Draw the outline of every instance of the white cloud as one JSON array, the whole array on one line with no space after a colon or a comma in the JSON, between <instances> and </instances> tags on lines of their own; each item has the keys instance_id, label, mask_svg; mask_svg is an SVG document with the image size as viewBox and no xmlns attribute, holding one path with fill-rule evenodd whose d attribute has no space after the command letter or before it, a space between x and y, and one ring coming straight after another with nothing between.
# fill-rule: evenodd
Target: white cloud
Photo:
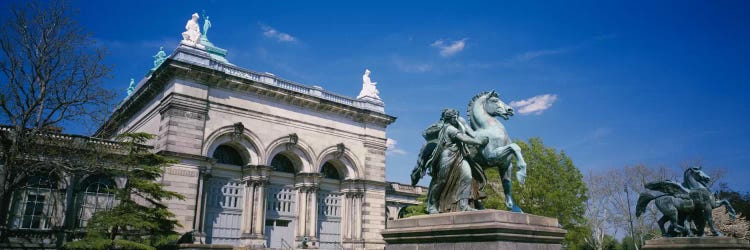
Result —
<instances>
[{"instance_id":1,"label":"white cloud","mask_svg":"<svg viewBox=\"0 0 750 250\"><path fill-rule=\"evenodd\" d=\"M517 109L520 114L534 114L539 115L552 106L552 104L557 100L557 95L553 94L545 94L532 97L524 100L517 101L513 101L509 104Z\"/></svg>"},{"instance_id":2,"label":"white cloud","mask_svg":"<svg viewBox=\"0 0 750 250\"><path fill-rule=\"evenodd\" d=\"M439 52L441 56L445 57L449 57L454 55L461 51L465 48L466 44L466 40L469 38L465 38L460 40L449 42L451 41L438 40L431 44L430 46L434 47L439 49L440 52Z\"/></svg>"},{"instance_id":3,"label":"white cloud","mask_svg":"<svg viewBox=\"0 0 750 250\"><path fill-rule=\"evenodd\" d=\"M392 154L405 155L408 153L407 152L397 147L397 141L391 138L387 138L386 145L387 148L386 151L387 154Z\"/></svg>"},{"instance_id":4,"label":"white cloud","mask_svg":"<svg viewBox=\"0 0 750 250\"><path fill-rule=\"evenodd\" d=\"M294 42L298 40L294 37L286 33L281 32L269 26L265 25L261 25L261 29L264 31L263 34L266 37L270 38L275 39L281 42Z\"/></svg>"}]
</instances>

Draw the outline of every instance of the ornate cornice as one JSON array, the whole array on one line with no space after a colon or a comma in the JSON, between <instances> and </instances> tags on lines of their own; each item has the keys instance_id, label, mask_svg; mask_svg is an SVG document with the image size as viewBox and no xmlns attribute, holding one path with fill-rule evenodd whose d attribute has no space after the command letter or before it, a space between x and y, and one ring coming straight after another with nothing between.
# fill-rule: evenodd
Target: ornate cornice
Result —
<instances>
[{"instance_id":1,"label":"ornate cornice","mask_svg":"<svg viewBox=\"0 0 750 250\"><path fill-rule=\"evenodd\" d=\"M214 60L205 52L192 48L179 46L172 55L149 76L140 82L135 92L120 104L106 123L94 134L101 137L109 137L125 122L131 119L133 115L143 109L145 105L155 98L171 80L177 78L190 79L192 82L243 93L251 93L270 98L293 105L299 106L322 112L332 112L349 118L357 122L370 123L385 127L394 122L396 118L382 112L382 107L366 101L353 99L328 92L316 87L311 87L285 80L268 73L259 73Z\"/></svg>"},{"instance_id":2,"label":"ornate cornice","mask_svg":"<svg viewBox=\"0 0 750 250\"><path fill-rule=\"evenodd\" d=\"M318 190L320 186L320 182L322 178L319 173L299 173L295 175L295 188L301 191L313 192Z\"/></svg>"},{"instance_id":3,"label":"ornate cornice","mask_svg":"<svg viewBox=\"0 0 750 250\"><path fill-rule=\"evenodd\" d=\"M248 185L255 184L262 185L268 182L272 171L272 169L270 166L262 165L247 165L242 168L242 173L243 177L242 178Z\"/></svg>"}]
</instances>

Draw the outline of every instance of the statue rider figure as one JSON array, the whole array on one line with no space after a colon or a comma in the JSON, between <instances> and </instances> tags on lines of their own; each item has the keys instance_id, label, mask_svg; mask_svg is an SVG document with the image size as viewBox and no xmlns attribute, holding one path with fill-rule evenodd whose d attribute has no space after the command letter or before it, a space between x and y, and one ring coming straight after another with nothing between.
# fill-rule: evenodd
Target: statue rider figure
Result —
<instances>
[{"instance_id":1,"label":"statue rider figure","mask_svg":"<svg viewBox=\"0 0 750 250\"><path fill-rule=\"evenodd\" d=\"M484 177L483 169L469 158L469 150L467 146L472 145L485 146L488 142L488 138L476 139L470 135L465 122L461 119L457 110L453 109L445 109L442 113L440 121L427 128L422 135L428 141L423 148L416 167L412 173L412 185L423 176L428 167L432 176L426 204L428 213L433 214L441 212L468 211L476 210L470 204L479 199L479 193L474 175Z\"/></svg>"}]
</instances>

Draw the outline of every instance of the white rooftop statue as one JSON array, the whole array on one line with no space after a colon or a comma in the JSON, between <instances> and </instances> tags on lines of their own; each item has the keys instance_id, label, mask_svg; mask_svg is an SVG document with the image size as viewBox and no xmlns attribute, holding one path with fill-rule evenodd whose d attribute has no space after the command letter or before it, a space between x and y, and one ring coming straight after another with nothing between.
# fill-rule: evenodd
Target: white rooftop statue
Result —
<instances>
[{"instance_id":1,"label":"white rooftop statue","mask_svg":"<svg viewBox=\"0 0 750 250\"><path fill-rule=\"evenodd\" d=\"M376 99L380 99L379 94L379 92L376 87L377 82L371 82L371 80L369 76L371 72L370 71L369 69L366 69L364 74L362 77L363 81L362 85L362 89L360 93L357 98L370 97L372 97Z\"/></svg>"},{"instance_id":2,"label":"white rooftop statue","mask_svg":"<svg viewBox=\"0 0 750 250\"><path fill-rule=\"evenodd\" d=\"M198 13L194 13L191 19L187 21L186 27L186 31L182 33L183 39L181 42L183 44L195 47L201 48L203 47L199 42L201 35L200 28L198 22L199 17Z\"/></svg>"}]
</instances>

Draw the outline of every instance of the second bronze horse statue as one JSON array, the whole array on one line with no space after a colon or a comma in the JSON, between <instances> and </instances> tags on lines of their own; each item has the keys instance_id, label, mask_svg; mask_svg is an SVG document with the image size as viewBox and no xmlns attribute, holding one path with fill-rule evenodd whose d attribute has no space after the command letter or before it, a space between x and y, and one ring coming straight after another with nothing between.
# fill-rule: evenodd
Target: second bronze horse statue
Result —
<instances>
[{"instance_id":1,"label":"second bronze horse statue","mask_svg":"<svg viewBox=\"0 0 750 250\"><path fill-rule=\"evenodd\" d=\"M650 190L661 192L661 194L655 195L648 193L641 193L636 206L636 216L640 216L644 213L647 206L654 199L656 206L663 215L658 221L659 227L662 233L665 237L704 235L704 228L707 224L714 235L719 236L723 235L715 228L712 216L712 210L721 206L726 206L728 214L734 219L736 216L735 211L727 200L717 200L707 186L710 181L710 177L703 172L700 167L693 167L684 171L683 183L679 183L672 181L659 181L647 183L645 187ZM665 229L664 224L669 221L670 223L669 229ZM691 227L694 223L695 228Z\"/></svg>"}]
</instances>

